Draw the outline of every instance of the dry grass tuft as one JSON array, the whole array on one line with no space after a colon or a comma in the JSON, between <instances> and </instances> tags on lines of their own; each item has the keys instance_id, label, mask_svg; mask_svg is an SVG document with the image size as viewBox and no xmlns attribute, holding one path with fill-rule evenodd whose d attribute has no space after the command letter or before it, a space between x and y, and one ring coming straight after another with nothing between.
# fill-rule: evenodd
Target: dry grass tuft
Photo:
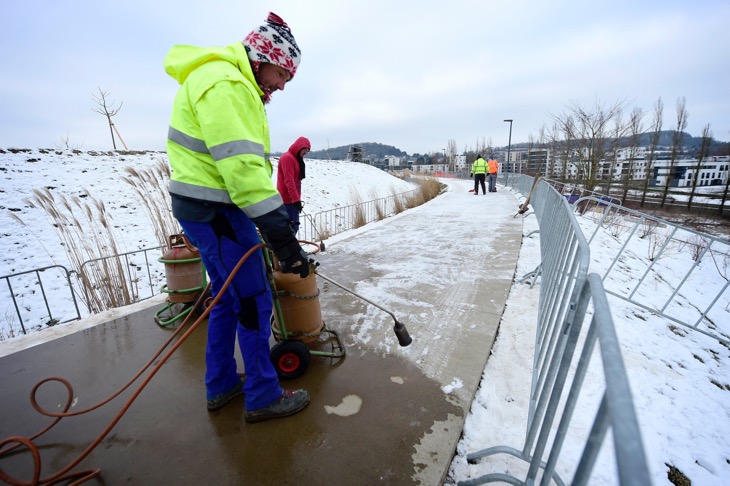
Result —
<instances>
[{"instance_id":1,"label":"dry grass tuft","mask_svg":"<svg viewBox=\"0 0 730 486\"><path fill-rule=\"evenodd\" d=\"M442 190L442 184L435 178L427 176L420 176L412 178L419 186L417 190L406 198L405 204L408 209L413 208L423 204L438 196Z\"/></svg>"},{"instance_id":2,"label":"dry grass tuft","mask_svg":"<svg viewBox=\"0 0 730 486\"><path fill-rule=\"evenodd\" d=\"M383 220L386 216L384 204L384 199L380 198L375 188L371 188L370 193L370 197L374 202L374 207L377 220L379 221Z\"/></svg>"},{"instance_id":3,"label":"dry grass tuft","mask_svg":"<svg viewBox=\"0 0 730 486\"><path fill-rule=\"evenodd\" d=\"M106 211L104 203L96 199L84 188L82 195L67 197L63 195L55 196L48 189L34 190L34 196L25 202L31 207L45 211L60 240L69 261L71 273L82 292L78 299L85 304L90 313L98 313L106 310L131 304L137 301L138 294L137 281L134 269L125 265L117 245L117 238L113 231L114 225L110 215Z\"/></svg>"},{"instance_id":4,"label":"dry grass tuft","mask_svg":"<svg viewBox=\"0 0 730 486\"><path fill-rule=\"evenodd\" d=\"M394 210L395 214L400 214L406 209L400 195L396 191L395 187L391 187L390 192L393 198Z\"/></svg>"},{"instance_id":5,"label":"dry grass tuft","mask_svg":"<svg viewBox=\"0 0 730 486\"><path fill-rule=\"evenodd\" d=\"M350 188L350 200L352 207L352 222L353 228L359 228L367 224L367 219L366 217L363 203L362 198L355 188Z\"/></svg>"},{"instance_id":6,"label":"dry grass tuft","mask_svg":"<svg viewBox=\"0 0 730 486\"><path fill-rule=\"evenodd\" d=\"M124 171L129 175L123 179L133 187L140 198L142 205L153 228L157 242L164 250L169 244L170 235L182 234L182 230L172 214L170 199L167 189L170 177L170 166L162 157L158 157L155 166L149 169L139 170L132 167L125 167Z\"/></svg>"}]
</instances>

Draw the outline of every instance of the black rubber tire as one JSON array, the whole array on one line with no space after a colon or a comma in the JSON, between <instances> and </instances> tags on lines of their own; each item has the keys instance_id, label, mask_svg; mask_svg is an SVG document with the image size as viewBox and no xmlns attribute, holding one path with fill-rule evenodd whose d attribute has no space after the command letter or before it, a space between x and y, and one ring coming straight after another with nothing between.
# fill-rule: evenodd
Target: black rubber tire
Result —
<instances>
[{"instance_id":1,"label":"black rubber tire","mask_svg":"<svg viewBox=\"0 0 730 486\"><path fill-rule=\"evenodd\" d=\"M309 348L301 342L294 340L287 340L277 343L273 346L270 352L270 359L275 368L280 379L285 380L294 379L302 376L308 368L311 358Z\"/></svg>"}]
</instances>

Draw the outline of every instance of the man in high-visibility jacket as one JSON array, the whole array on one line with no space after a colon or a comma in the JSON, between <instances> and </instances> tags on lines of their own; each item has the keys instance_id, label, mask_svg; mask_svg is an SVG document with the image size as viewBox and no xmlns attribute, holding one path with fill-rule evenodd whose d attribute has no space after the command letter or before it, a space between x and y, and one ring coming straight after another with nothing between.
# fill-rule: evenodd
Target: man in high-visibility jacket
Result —
<instances>
[{"instance_id":1,"label":"man in high-visibility jacket","mask_svg":"<svg viewBox=\"0 0 730 486\"><path fill-rule=\"evenodd\" d=\"M475 161L472 165L471 170L471 174L474 178L474 195L478 195L478 191L479 185L481 185L482 191L486 196L486 190L485 181L487 169L487 162L483 159L481 155L478 155Z\"/></svg>"},{"instance_id":2,"label":"man in high-visibility jacket","mask_svg":"<svg viewBox=\"0 0 730 486\"><path fill-rule=\"evenodd\" d=\"M181 85L174 101L168 134L167 149L172 171L169 189L173 212L191 243L198 248L210 279L214 295L221 297L209 316L205 379L208 411L218 410L240 394L245 394L246 423L291 415L305 408L311 399L305 390L282 390L269 354L270 322L273 302L261 248L251 254L242 265L225 292L220 291L236 265L251 248L260 243L257 228L280 262L281 271L307 277L313 263L297 241L281 198L272 181L272 167L268 159L270 151L269 129L264 104L295 75L301 54L287 23L271 12L265 24L251 31L243 41L224 47L205 48L183 45L173 46L165 59L165 71ZM234 354L236 338L244 361L245 375L239 375Z\"/></svg>"},{"instance_id":3,"label":"man in high-visibility jacket","mask_svg":"<svg viewBox=\"0 0 730 486\"><path fill-rule=\"evenodd\" d=\"M499 166L497 160L491 158L488 162L488 182L489 192L497 192L496 187L496 181L498 173L498 168Z\"/></svg>"}]
</instances>

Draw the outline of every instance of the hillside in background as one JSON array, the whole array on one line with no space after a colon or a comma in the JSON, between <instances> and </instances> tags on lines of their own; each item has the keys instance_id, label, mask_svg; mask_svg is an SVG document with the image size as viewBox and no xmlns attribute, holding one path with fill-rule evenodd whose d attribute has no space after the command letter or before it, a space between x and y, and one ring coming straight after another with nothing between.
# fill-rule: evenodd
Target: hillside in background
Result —
<instances>
[{"instance_id":1,"label":"hillside in background","mask_svg":"<svg viewBox=\"0 0 730 486\"><path fill-rule=\"evenodd\" d=\"M408 153L394 146L371 142L357 143L325 149L313 150L308 154L307 158L326 160L348 160L348 154L351 147L358 146L362 148L364 160L382 160L387 154L399 157L409 157ZM686 154L693 155L700 149L702 142L702 136L694 136L684 131L682 146ZM710 155L730 155L730 142L724 142L713 139L710 148ZM667 148L672 146L673 130L662 130L658 146ZM535 148L540 144L534 143L513 141L511 145L513 149L522 149ZM652 133L648 132L641 135L639 145L648 147L651 143ZM629 137L622 137L620 146L628 146ZM507 145L503 146L494 146L498 150L507 150ZM415 158L420 154L412 154ZM275 152L274 156L281 155Z\"/></svg>"},{"instance_id":2,"label":"hillside in background","mask_svg":"<svg viewBox=\"0 0 730 486\"><path fill-rule=\"evenodd\" d=\"M362 149L363 155L363 159L381 159L387 155L391 155L399 157L408 157L407 153L393 146L376 143L355 143L355 144L319 150L313 150L307 156L307 158L326 160L347 160L349 151L352 146L358 146Z\"/></svg>"}]
</instances>

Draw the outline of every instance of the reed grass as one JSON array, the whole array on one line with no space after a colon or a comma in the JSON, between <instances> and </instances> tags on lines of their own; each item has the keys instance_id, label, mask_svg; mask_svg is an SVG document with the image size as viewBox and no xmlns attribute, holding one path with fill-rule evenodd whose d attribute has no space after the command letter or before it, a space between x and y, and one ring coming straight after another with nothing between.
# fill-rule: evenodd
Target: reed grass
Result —
<instances>
[{"instance_id":1,"label":"reed grass","mask_svg":"<svg viewBox=\"0 0 730 486\"><path fill-rule=\"evenodd\" d=\"M181 234L182 230L179 224L172 214L170 197L167 191L170 178L170 166L163 157L157 157L154 167L139 170L132 167L125 167L124 171L129 175L123 180L133 187L140 199L149 221L152 226L158 245L163 248L163 253L169 245L169 238L173 235Z\"/></svg>"},{"instance_id":2,"label":"reed grass","mask_svg":"<svg viewBox=\"0 0 730 486\"><path fill-rule=\"evenodd\" d=\"M374 208L377 220L378 221L383 220L386 216L385 210L384 199L378 197L377 189L371 188L370 192L370 196L374 203Z\"/></svg>"},{"instance_id":3,"label":"reed grass","mask_svg":"<svg viewBox=\"0 0 730 486\"><path fill-rule=\"evenodd\" d=\"M114 230L114 223L103 202L94 198L87 189L83 189L82 194L78 196L55 195L48 189L35 190L33 196L25 201L31 208L44 210L59 238L70 265L72 278L76 281L77 286L74 291L90 313L97 313L136 302L139 295L135 268L128 265L123 261Z\"/></svg>"},{"instance_id":4,"label":"reed grass","mask_svg":"<svg viewBox=\"0 0 730 486\"><path fill-rule=\"evenodd\" d=\"M394 214L399 214L403 212L405 208L403 201L400 195L396 191L395 187L391 187L390 192L393 199L394 209Z\"/></svg>"},{"instance_id":5,"label":"reed grass","mask_svg":"<svg viewBox=\"0 0 730 486\"><path fill-rule=\"evenodd\" d=\"M364 206L361 195L359 193L355 188L350 188L350 202L352 206L352 223L354 228L360 228L368 223L365 212Z\"/></svg>"}]
</instances>

